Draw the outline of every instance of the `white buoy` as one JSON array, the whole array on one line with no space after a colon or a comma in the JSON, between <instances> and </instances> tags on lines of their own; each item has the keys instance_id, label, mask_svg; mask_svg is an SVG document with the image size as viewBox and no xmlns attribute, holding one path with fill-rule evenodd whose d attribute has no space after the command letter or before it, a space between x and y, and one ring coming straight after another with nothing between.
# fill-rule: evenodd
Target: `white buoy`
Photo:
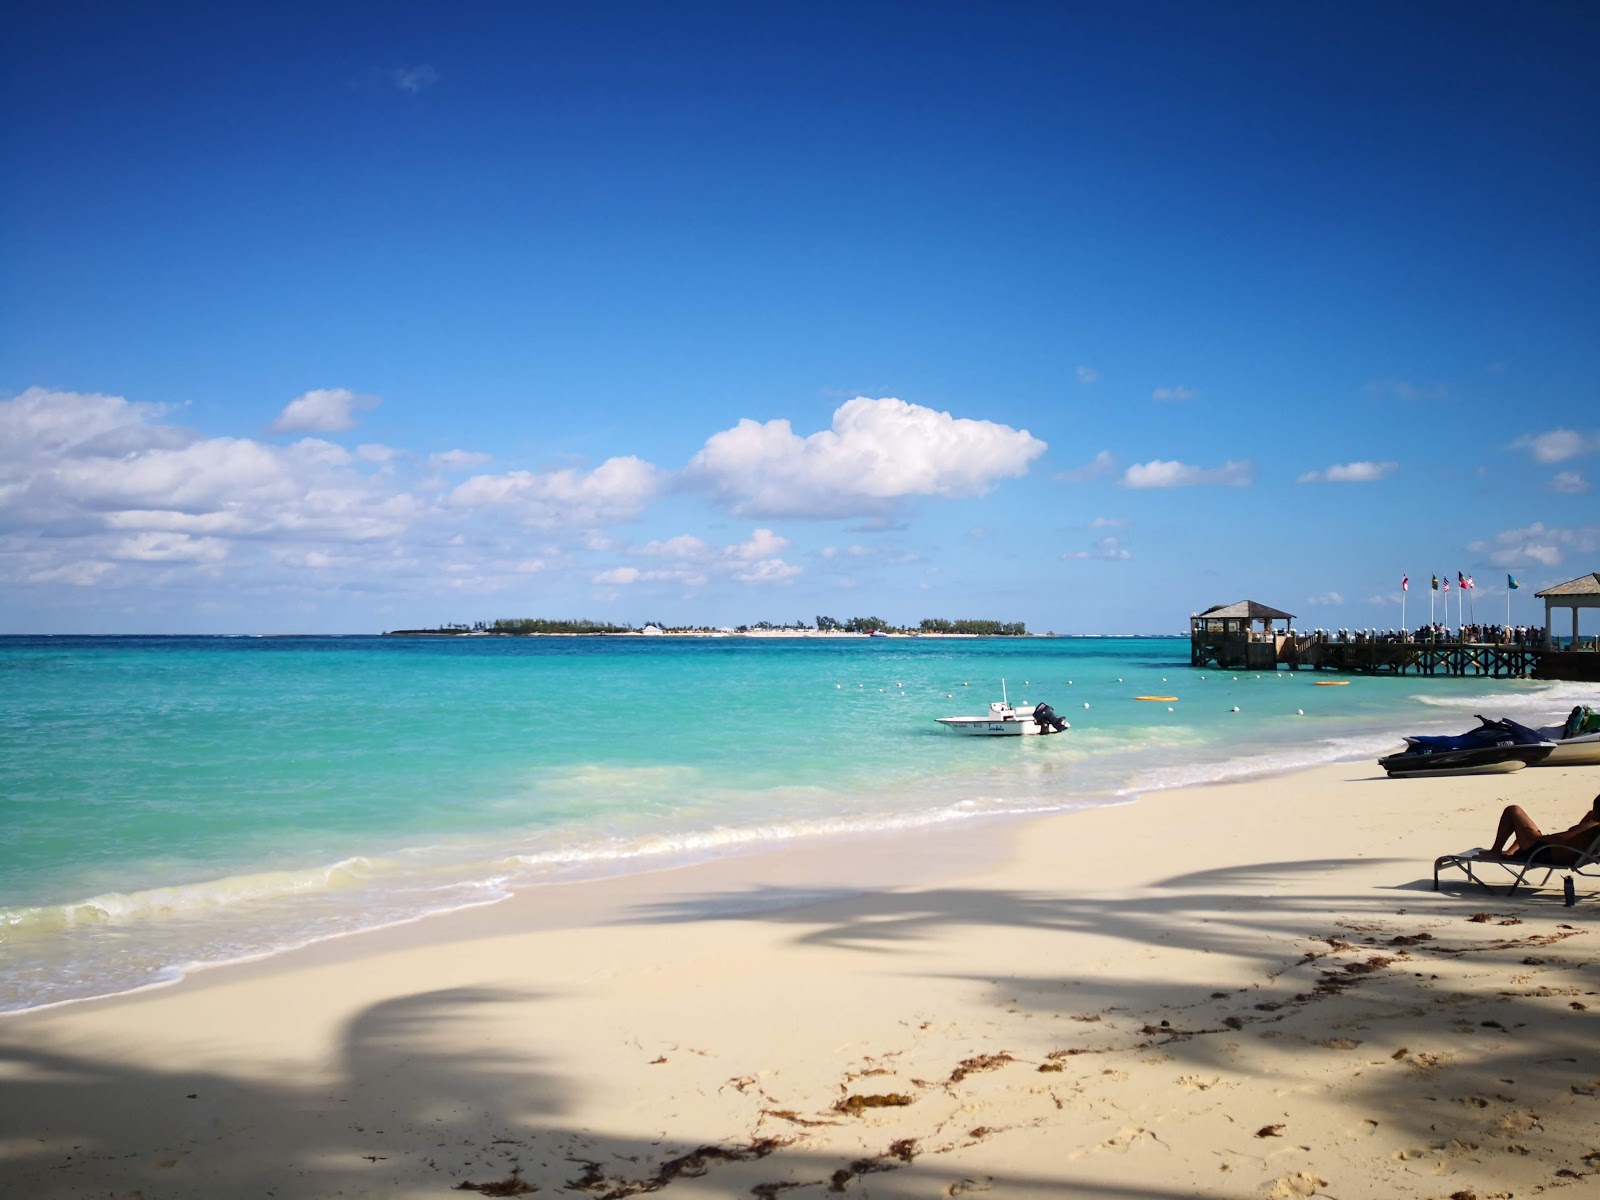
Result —
<instances>
[{"instance_id":1,"label":"white buoy","mask_svg":"<svg viewBox=\"0 0 1600 1200\"><path fill-rule=\"evenodd\" d=\"M953 698L953 694L947 694L947 699Z\"/></svg>"},{"instance_id":2,"label":"white buoy","mask_svg":"<svg viewBox=\"0 0 1600 1200\"><path fill-rule=\"evenodd\" d=\"M1086 710L1090 708L1090 704L1088 702L1084 702L1082 707Z\"/></svg>"},{"instance_id":3,"label":"white buoy","mask_svg":"<svg viewBox=\"0 0 1600 1200\"><path fill-rule=\"evenodd\" d=\"M963 685L964 687L969 686L970 686L968 682L964 682Z\"/></svg>"},{"instance_id":4,"label":"white buoy","mask_svg":"<svg viewBox=\"0 0 1600 1200\"><path fill-rule=\"evenodd\" d=\"M1241 709L1237 706L1233 706L1230 711L1234 713L1238 713Z\"/></svg>"},{"instance_id":5,"label":"white buoy","mask_svg":"<svg viewBox=\"0 0 1600 1200\"><path fill-rule=\"evenodd\" d=\"M1167 711L1170 712L1174 712L1175 710L1172 706L1168 706Z\"/></svg>"},{"instance_id":6,"label":"white buoy","mask_svg":"<svg viewBox=\"0 0 1600 1200\"><path fill-rule=\"evenodd\" d=\"M1303 709L1297 709L1297 715L1305 715Z\"/></svg>"},{"instance_id":7,"label":"white buoy","mask_svg":"<svg viewBox=\"0 0 1600 1200\"><path fill-rule=\"evenodd\" d=\"M1117 682L1121 683L1125 681L1123 679L1122 677L1118 677Z\"/></svg>"},{"instance_id":8,"label":"white buoy","mask_svg":"<svg viewBox=\"0 0 1600 1200\"><path fill-rule=\"evenodd\" d=\"M1166 677L1162 677L1162 682L1164 683L1168 681Z\"/></svg>"},{"instance_id":9,"label":"white buoy","mask_svg":"<svg viewBox=\"0 0 1600 1200\"><path fill-rule=\"evenodd\" d=\"M843 686L839 684L836 684L836 689L839 689Z\"/></svg>"}]
</instances>

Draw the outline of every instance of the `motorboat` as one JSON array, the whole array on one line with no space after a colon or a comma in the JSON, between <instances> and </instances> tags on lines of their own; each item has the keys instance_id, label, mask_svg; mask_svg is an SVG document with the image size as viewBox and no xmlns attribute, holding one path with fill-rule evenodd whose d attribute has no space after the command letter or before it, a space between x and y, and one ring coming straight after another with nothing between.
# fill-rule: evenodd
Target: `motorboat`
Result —
<instances>
[{"instance_id":1,"label":"motorboat","mask_svg":"<svg viewBox=\"0 0 1600 1200\"><path fill-rule=\"evenodd\" d=\"M1006 695L1004 679L1002 681L1002 701L989 703L987 714L976 716L957 716L936 718L938 723L960 734L976 736L1021 736L1063 731L1071 726L1056 717L1048 705L1032 705L1012 706Z\"/></svg>"},{"instance_id":2,"label":"motorboat","mask_svg":"<svg viewBox=\"0 0 1600 1200\"><path fill-rule=\"evenodd\" d=\"M1505 773L1543 762L1555 750L1555 744L1539 732L1509 720L1491 720L1480 715L1478 727L1460 735L1446 736L1417 735L1405 737L1406 748L1401 752L1381 758L1377 761L1390 777Z\"/></svg>"},{"instance_id":3,"label":"motorboat","mask_svg":"<svg viewBox=\"0 0 1600 1200\"><path fill-rule=\"evenodd\" d=\"M1575 706L1563 724L1539 727L1536 732L1542 737L1554 744L1554 750L1538 765L1551 766L1600 764L1600 713L1585 705Z\"/></svg>"}]
</instances>

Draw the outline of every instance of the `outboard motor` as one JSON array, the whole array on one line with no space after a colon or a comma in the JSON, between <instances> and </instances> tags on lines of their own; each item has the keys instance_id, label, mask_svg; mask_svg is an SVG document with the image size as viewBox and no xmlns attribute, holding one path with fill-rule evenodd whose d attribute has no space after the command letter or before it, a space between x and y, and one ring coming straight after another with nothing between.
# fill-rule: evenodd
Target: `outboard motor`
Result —
<instances>
[{"instance_id":1,"label":"outboard motor","mask_svg":"<svg viewBox=\"0 0 1600 1200\"><path fill-rule=\"evenodd\" d=\"M1040 703L1035 706L1034 713L1034 720L1040 728L1041 733L1045 734L1064 731L1069 728L1068 723L1061 719L1047 703Z\"/></svg>"}]
</instances>

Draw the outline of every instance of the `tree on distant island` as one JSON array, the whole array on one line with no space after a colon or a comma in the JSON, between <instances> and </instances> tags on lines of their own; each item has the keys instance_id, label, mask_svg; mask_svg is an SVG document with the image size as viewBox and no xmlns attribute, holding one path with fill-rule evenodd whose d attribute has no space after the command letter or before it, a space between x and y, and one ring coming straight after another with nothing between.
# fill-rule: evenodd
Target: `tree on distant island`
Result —
<instances>
[{"instance_id":1,"label":"tree on distant island","mask_svg":"<svg viewBox=\"0 0 1600 1200\"><path fill-rule=\"evenodd\" d=\"M923 633L953 633L984 636L1024 636L1026 632L1025 622L1001 622L990 620L969 619L952 621L938 618L926 618L921 621L919 628Z\"/></svg>"}]
</instances>

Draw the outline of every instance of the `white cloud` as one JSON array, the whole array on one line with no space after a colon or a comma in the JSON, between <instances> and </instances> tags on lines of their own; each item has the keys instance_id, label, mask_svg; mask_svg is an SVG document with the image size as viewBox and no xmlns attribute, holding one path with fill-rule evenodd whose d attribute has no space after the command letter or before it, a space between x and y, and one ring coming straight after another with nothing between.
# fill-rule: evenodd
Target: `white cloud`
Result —
<instances>
[{"instance_id":1,"label":"white cloud","mask_svg":"<svg viewBox=\"0 0 1600 1200\"><path fill-rule=\"evenodd\" d=\"M361 395L343 388L310 390L290 402L274 421L270 431L277 433L335 433L353 428L356 423L355 413L376 407L380 402L377 397Z\"/></svg>"},{"instance_id":2,"label":"white cloud","mask_svg":"<svg viewBox=\"0 0 1600 1200\"><path fill-rule=\"evenodd\" d=\"M1125 560L1133 558L1131 552L1121 546L1117 538L1108 536L1097 540L1090 550L1071 551L1063 553L1062 558L1075 560L1090 559Z\"/></svg>"},{"instance_id":3,"label":"white cloud","mask_svg":"<svg viewBox=\"0 0 1600 1200\"><path fill-rule=\"evenodd\" d=\"M1091 528L1121 528L1130 526L1132 523L1131 519L1123 518L1096 517L1091 523Z\"/></svg>"},{"instance_id":4,"label":"white cloud","mask_svg":"<svg viewBox=\"0 0 1600 1200\"><path fill-rule=\"evenodd\" d=\"M1096 382L1100 376L1098 369L1087 366L1077 366L1076 371L1076 378L1080 385L1088 386Z\"/></svg>"},{"instance_id":5,"label":"white cloud","mask_svg":"<svg viewBox=\"0 0 1600 1200\"><path fill-rule=\"evenodd\" d=\"M206 537L196 538L184 533L145 531L121 540L111 552L113 557L130 561L210 563L219 562L227 557L228 543L223 539Z\"/></svg>"},{"instance_id":6,"label":"white cloud","mask_svg":"<svg viewBox=\"0 0 1600 1200\"><path fill-rule=\"evenodd\" d=\"M11 400L0 402L0 471L7 464L26 464L41 457L122 456L156 446L171 449L193 440L195 436L169 427L151 425L168 411L163 406L131 403L119 396L52 391L33 386Z\"/></svg>"},{"instance_id":7,"label":"white cloud","mask_svg":"<svg viewBox=\"0 0 1600 1200\"><path fill-rule=\"evenodd\" d=\"M1529 526L1500 533L1493 538L1470 543L1468 549L1475 554L1485 555L1492 565L1509 569L1534 566L1553 567L1560 565L1568 553L1589 556L1600 550L1600 526L1569 528L1552 528L1537 522Z\"/></svg>"},{"instance_id":8,"label":"white cloud","mask_svg":"<svg viewBox=\"0 0 1600 1200\"><path fill-rule=\"evenodd\" d=\"M530 526L549 528L560 526L598 527L632 519L655 497L660 487L659 473L653 465L635 456L611 458L587 474L571 467L541 472L517 471L499 475L479 475L466 480L450 493L450 505L465 510L505 508Z\"/></svg>"},{"instance_id":9,"label":"white cloud","mask_svg":"<svg viewBox=\"0 0 1600 1200\"><path fill-rule=\"evenodd\" d=\"M1126 471L1121 482L1123 486L1131 488L1166 488L1203 485L1248 486L1253 480L1253 469L1249 460L1229 461L1217 468L1203 468L1174 461L1154 460L1148 463L1131 465Z\"/></svg>"},{"instance_id":10,"label":"white cloud","mask_svg":"<svg viewBox=\"0 0 1600 1200\"><path fill-rule=\"evenodd\" d=\"M1154 400L1165 402L1184 402L1198 398L1200 392L1183 386L1155 388L1151 395Z\"/></svg>"},{"instance_id":11,"label":"white cloud","mask_svg":"<svg viewBox=\"0 0 1600 1200\"><path fill-rule=\"evenodd\" d=\"M801 573L801 568L784 561L782 555L791 543L768 529L760 528L744 541L717 548L692 535L680 535L670 539L646 543L629 551L636 556L657 560L662 565L644 569L628 566L609 569L594 576L592 582L602 585L629 585L641 583L670 583L693 587L702 586L715 576L745 583L784 583Z\"/></svg>"},{"instance_id":12,"label":"white cloud","mask_svg":"<svg viewBox=\"0 0 1600 1200\"><path fill-rule=\"evenodd\" d=\"M113 564L91 560L81 560L35 571L28 575L28 582L36 584L62 583L72 586L87 587L96 585L105 575L114 570Z\"/></svg>"},{"instance_id":13,"label":"white cloud","mask_svg":"<svg viewBox=\"0 0 1600 1200\"><path fill-rule=\"evenodd\" d=\"M486 453L476 452L459 449L455 449L430 456L429 465L437 469L448 470L468 469L492 461L492 456Z\"/></svg>"},{"instance_id":14,"label":"white cloud","mask_svg":"<svg viewBox=\"0 0 1600 1200\"><path fill-rule=\"evenodd\" d=\"M1345 600L1341 593L1334 590L1314 596L1308 597L1306 603L1312 607L1327 606L1344 606Z\"/></svg>"},{"instance_id":15,"label":"white cloud","mask_svg":"<svg viewBox=\"0 0 1600 1200\"><path fill-rule=\"evenodd\" d=\"M1324 470L1309 471L1299 477L1296 483L1353 483L1378 481L1388 477L1398 469L1398 462L1381 462L1361 461L1330 466Z\"/></svg>"},{"instance_id":16,"label":"white cloud","mask_svg":"<svg viewBox=\"0 0 1600 1200\"><path fill-rule=\"evenodd\" d=\"M1546 464L1559 462L1600 449L1600 433L1584 434L1574 430L1562 428L1542 433L1523 435L1511 444L1513 449L1526 449L1534 461Z\"/></svg>"},{"instance_id":17,"label":"white cloud","mask_svg":"<svg viewBox=\"0 0 1600 1200\"><path fill-rule=\"evenodd\" d=\"M1056 473L1055 479L1064 482L1087 482L1110 473L1116 469L1118 459L1107 450L1100 450L1089 463L1081 467L1064 470Z\"/></svg>"},{"instance_id":18,"label":"white cloud","mask_svg":"<svg viewBox=\"0 0 1600 1200\"><path fill-rule=\"evenodd\" d=\"M367 443L356 446L355 455L362 460L383 464L394 461L399 455L399 451L391 447L376 443Z\"/></svg>"},{"instance_id":19,"label":"white cloud","mask_svg":"<svg viewBox=\"0 0 1600 1200\"><path fill-rule=\"evenodd\" d=\"M416 94L440 81L441 77L438 71L430 64L420 64L415 66L395 68L389 74L390 81L399 90L412 94Z\"/></svg>"},{"instance_id":20,"label":"white cloud","mask_svg":"<svg viewBox=\"0 0 1600 1200\"><path fill-rule=\"evenodd\" d=\"M1547 485L1548 490L1564 494L1581 494L1587 492L1590 488L1590 484L1580 472L1571 471L1557 473Z\"/></svg>"},{"instance_id":21,"label":"white cloud","mask_svg":"<svg viewBox=\"0 0 1600 1200\"><path fill-rule=\"evenodd\" d=\"M964 419L896 399L856 397L835 411L832 428L802 438L782 419L761 423L744 418L735 428L714 434L686 468L685 480L709 488L720 502L738 515L833 518L881 514L911 496L961 497L983 495L1003 478L1024 475L1030 462L1044 452L1047 444L1023 431L989 421Z\"/></svg>"}]
</instances>

